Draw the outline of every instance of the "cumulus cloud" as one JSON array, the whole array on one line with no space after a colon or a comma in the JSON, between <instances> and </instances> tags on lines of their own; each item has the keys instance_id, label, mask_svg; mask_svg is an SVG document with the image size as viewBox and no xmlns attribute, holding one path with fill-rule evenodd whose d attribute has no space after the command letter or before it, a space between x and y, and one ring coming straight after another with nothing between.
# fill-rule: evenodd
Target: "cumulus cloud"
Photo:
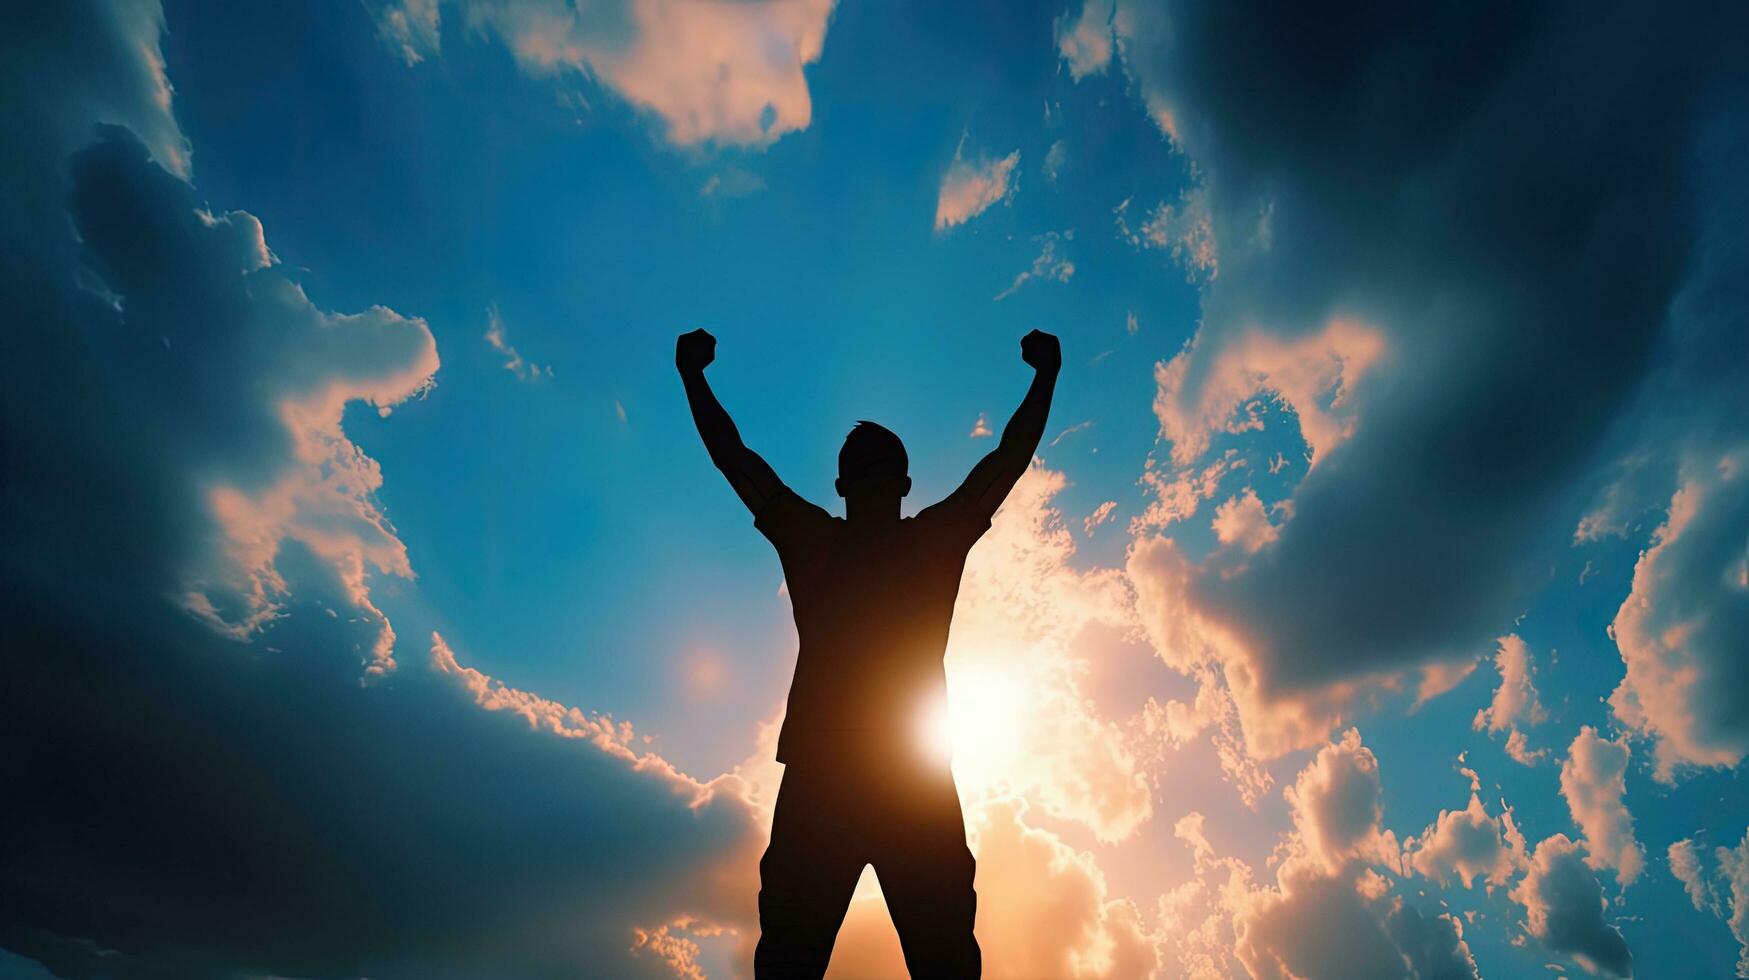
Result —
<instances>
[{"instance_id":1,"label":"cumulus cloud","mask_svg":"<svg viewBox=\"0 0 1749 980\"><path fill-rule=\"evenodd\" d=\"M1293 809L1294 824L1274 886L1235 894L1231 898L1237 957L1253 977L1477 977L1477 969L1459 921L1448 913L1429 919L1392 892L1392 881L1373 867L1395 868L1399 857L1393 836L1382 827L1382 788L1376 759L1351 728L1338 743L1326 744L1284 793Z\"/></svg>"},{"instance_id":2,"label":"cumulus cloud","mask_svg":"<svg viewBox=\"0 0 1749 980\"><path fill-rule=\"evenodd\" d=\"M1311 453L1275 541L1243 564L1183 551L1170 585L1209 659L1223 666L1252 751L1269 754L1317 744L1374 695L1427 663L1459 661L1497 635L1545 579L1550 554L1569 546L1572 522L1627 431L1688 443L1741 401L1741 362L1724 339L1740 325L1738 233L1725 228L1743 194L1724 174L1742 143L1719 30L1652 17L1533 17L1521 9L1489 19L1423 9L1383 18L1279 18L1248 5L1118 4L1111 20L1118 55L1147 111L1194 164L1220 273L1204 287L1201 324L1191 344L1159 366L1156 385L1165 489L1204 471L1255 427L1244 406L1265 398L1286 409ZM1719 543L1697 575L1697 634L1680 652L1707 666L1719 708L1681 703L1678 684L1631 681L1617 700L1625 723L1661 732L1666 759L1738 760L1741 660L1722 657L1734 624L1745 592L1728 585L1741 557L1743 499L1711 465L1725 455L1716 444L1687 477L1720 525L1693 543L1738 542L1733 565ZM1506 34L1522 40L1495 59L1452 61L1433 50ZM1630 615L1617 632L1641 676L1667 630L1634 631ZM1687 421L1648 412L1639 387L1668 377L1684 408ZM1633 161L1620 157L1608 118L1650 119ZM1679 608L1673 583L1649 607ZM1712 349L1710 374L1683 351ZM1560 139L1527 121L1562 119ZM1651 592L1660 561L1651 557L1641 595ZM1618 65L1602 83L1583 65Z\"/></svg>"},{"instance_id":3,"label":"cumulus cloud","mask_svg":"<svg viewBox=\"0 0 1749 980\"><path fill-rule=\"evenodd\" d=\"M1473 728L1498 733L1521 725L1529 726L1546 721L1547 713L1539 701L1534 679L1534 664L1527 645L1514 633L1499 638L1495 664L1501 678L1489 706L1478 711L1473 721Z\"/></svg>"},{"instance_id":4,"label":"cumulus cloud","mask_svg":"<svg viewBox=\"0 0 1749 980\"><path fill-rule=\"evenodd\" d=\"M1074 276L1075 264L1066 258L1058 257L1056 249L1058 241L1072 238L1072 232L1061 234L1050 232L1037 238L1041 243L1041 251L1028 268L1017 274L1012 283L993 298L999 302L1013 294L1029 281L1052 281L1066 283Z\"/></svg>"},{"instance_id":5,"label":"cumulus cloud","mask_svg":"<svg viewBox=\"0 0 1749 980\"><path fill-rule=\"evenodd\" d=\"M1128 746L1118 723L1097 713L1083 692L1091 665L1083 642L1094 628L1127 630L1135 618L1119 569L1076 569L1074 537L1052 501L1067 483L1062 473L1035 464L1020 480L985 535L969 554L945 657L953 720L955 770L963 796L1020 795L1052 818L1080 823L1105 842L1125 839L1151 816L1152 805L1143 762Z\"/></svg>"},{"instance_id":6,"label":"cumulus cloud","mask_svg":"<svg viewBox=\"0 0 1749 980\"><path fill-rule=\"evenodd\" d=\"M935 231L942 232L965 223L999 202L1007 203L1014 191L1019 157L1018 149L999 159L968 160L963 156L964 142L963 138L951 164L942 179L934 221Z\"/></svg>"},{"instance_id":7,"label":"cumulus cloud","mask_svg":"<svg viewBox=\"0 0 1749 980\"><path fill-rule=\"evenodd\" d=\"M1377 760L1372 751L1362 744L1358 730L1350 728L1344 733L1341 741L1324 746L1284 793L1291 808L1294 827L1308 854L1333 874L1358 858L1376 863L1393 864L1397 848L1393 835L1382 828L1382 787Z\"/></svg>"},{"instance_id":8,"label":"cumulus cloud","mask_svg":"<svg viewBox=\"0 0 1749 980\"><path fill-rule=\"evenodd\" d=\"M1158 940L1139 909L1131 901L1110 896L1106 879L1093 854L1068 846L1057 834L1028 824L1026 804L1014 798L988 800L967 812L970 842L979 863L975 887L978 893L977 936L982 949L985 975L996 977L1047 977L1125 978L1151 975L1159 963ZM859 889L840 932L828 975L846 977L905 976L904 962L878 887Z\"/></svg>"},{"instance_id":9,"label":"cumulus cloud","mask_svg":"<svg viewBox=\"0 0 1749 980\"><path fill-rule=\"evenodd\" d=\"M1624 888L1637 877L1644 864L1644 850L1634 837L1632 816L1625 803L1625 775L1631 752L1625 735L1613 740L1603 739L1592 726L1583 726L1575 738L1561 767L1560 787L1575 822L1582 829L1587 864L1593 868L1612 868Z\"/></svg>"},{"instance_id":10,"label":"cumulus cloud","mask_svg":"<svg viewBox=\"0 0 1749 980\"><path fill-rule=\"evenodd\" d=\"M1749 750L1749 664L1742 652L1749 649L1749 557L1743 542L1749 538L1749 450L1748 446L1704 465L1693 465L1669 503L1669 515L1636 563L1632 589L1616 615L1611 629L1628 673L1609 700L1616 714L1625 724L1655 740L1654 757L1659 778L1670 782L1677 766L1736 766Z\"/></svg>"},{"instance_id":11,"label":"cumulus cloud","mask_svg":"<svg viewBox=\"0 0 1749 980\"><path fill-rule=\"evenodd\" d=\"M1514 633L1499 638L1495 664L1500 676L1500 682L1488 706L1478 711L1471 725L1478 731L1509 732L1505 750L1510 757L1524 765L1533 765L1544 757L1546 750L1531 750L1520 725L1527 727L1542 723L1547 719L1547 712L1540 702L1535 684L1533 659L1526 644Z\"/></svg>"},{"instance_id":12,"label":"cumulus cloud","mask_svg":"<svg viewBox=\"0 0 1749 980\"><path fill-rule=\"evenodd\" d=\"M1510 897L1525 908L1528 931L1552 951L1568 955L1589 972L1610 977L1631 977L1634 959L1619 929L1602 916L1607 906L1596 878L1581 858L1576 845L1564 835L1557 834L1537 844L1525 876L1511 892Z\"/></svg>"},{"instance_id":13,"label":"cumulus cloud","mask_svg":"<svg viewBox=\"0 0 1749 980\"><path fill-rule=\"evenodd\" d=\"M0 370L4 433L0 642L0 742L31 748L10 758L0 837L0 944L64 975L219 977L240 975L549 976L592 964L626 976L666 974L662 958L630 952L639 929L649 936L682 921L744 926L752 919L752 862L763 831L744 779L702 783L635 749L628 728L509 687L464 666L442 642L382 683L362 685L360 665L381 675L393 664L394 632L369 595L375 575L410 575L411 561L373 495L384 475L345 433L347 406L391 407L421 392L439 365L426 325L380 307L349 315L318 310L272 258L260 222L245 212L210 210L188 182L156 51L161 19L153 5L55 4L0 42L46 65L81 65L76 81L50 71L5 96L20 109L0 237L0 298L15 323Z\"/></svg>"},{"instance_id":14,"label":"cumulus cloud","mask_svg":"<svg viewBox=\"0 0 1749 980\"><path fill-rule=\"evenodd\" d=\"M835 0L789 0L785 2L693 4L678 0L641 0L605 6L577 5L560 0L458 0L446 5L433 0L397 0L373 7L380 37L410 65L440 53L441 5L458 12L470 30L499 37L525 72L548 75L570 70L594 80L635 107L661 119L667 139L680 146L719 143L764 146L811 123L812 105L804 69L820 57Z\"/></svg>"},{"instance_id":15,"label":"cumulus cloud","mask_svg":"<svg viewBox=\"0 0 1749 980\"><path fill-rule=\"evenodd\" d=\"M1435 822L1419 835L1404 841L1404 865L1444 885L1454 876L1470 889L1479 877L1490 887L1505 885L1528 861L1525 841L1514 822L1510 808L1505 808L1498 818L1489 814L1474 791L1465 810L1452 811L1442 810Z\"/></svg>"}]
</instances>

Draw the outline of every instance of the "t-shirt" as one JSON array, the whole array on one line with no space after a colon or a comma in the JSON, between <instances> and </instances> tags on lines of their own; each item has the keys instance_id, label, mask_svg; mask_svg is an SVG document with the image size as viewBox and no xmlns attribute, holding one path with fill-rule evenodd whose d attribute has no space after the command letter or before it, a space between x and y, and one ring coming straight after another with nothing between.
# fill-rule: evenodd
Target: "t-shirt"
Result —
<instances>
[{"instance_id":1,"label":"t-shirt","mask_svg":"<svg viewBox=\"0 0 1749 980\"><path fill-rule=\"evenodd\" d=\"M754 524L776 546L784 571L801 644L777 751L777 761L788 763L810 758L841 758L856 751L880 753L904 743L926 706L945 698L944 653L966 554L991 523L988 513L945 500L908 519L856 525L802 499L786 487L765 504Z\"/></svg>"}]
</instances>

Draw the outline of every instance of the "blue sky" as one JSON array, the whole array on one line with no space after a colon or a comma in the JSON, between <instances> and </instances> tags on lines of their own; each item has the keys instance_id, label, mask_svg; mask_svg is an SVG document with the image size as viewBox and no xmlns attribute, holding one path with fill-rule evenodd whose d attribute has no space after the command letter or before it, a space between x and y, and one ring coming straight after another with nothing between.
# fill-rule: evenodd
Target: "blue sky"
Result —
<instances>
[{"instance_id":1,"label":"blue sky","mask_svg":"<svg viewBox=\"0 0 1749 980\"><path fill-rule=\"evenodd\" d=\"M1742 166L1749 150L1738 13L1675 20L1646 8L1321 12L1142 3L950 4L632 2L598 7L530 0L238 7L88 2L37 15L6 43L7 168L6 521L8 740L23 746L0 901L0 967L90 975L744 975L758 859L780 770L769 756L796 648L779 564L699 445L671 361L675 335L702 326L720 338L711 381L748 441L795 490L832 509L836 447L858 418L900 433L914 467L910 513L946 494L989 447L1029 381L1017 340L1034 327L1060 335L1066 361L1039 459L969 565L949 657L961 791L981 869L979 930L992 976L1747 976L1749 534ZM894 970L897 946L870 876L840 938L841 976ZM355 926L317 942L300 927L336 908Z\"/></svg>"}]
</instances>

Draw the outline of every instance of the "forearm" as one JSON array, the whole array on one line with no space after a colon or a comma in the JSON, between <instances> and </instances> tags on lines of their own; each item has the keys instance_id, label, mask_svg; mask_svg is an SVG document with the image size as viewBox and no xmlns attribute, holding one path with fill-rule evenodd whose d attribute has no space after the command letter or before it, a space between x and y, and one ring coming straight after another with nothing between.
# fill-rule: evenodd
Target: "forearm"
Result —
<instances>
[{"instance_id":1,"label":"forearm","mask_svg":"<svg viewBox=\"0 0 1749 980\"><path fill-rule=\"evenodd\" d=\"M1005 427L997 450L1005 457L1019 460L1022 467L1029 463L1044 434L1059 369L1052 368L1037 370L1027 393Z\"/></svg>"},{"instance_id":2,"label":"forearm","mask_svg":"<svg viewBox=\"0 0 1749 980\"><path fill-rule=\"evenodd\" d=\"M702 370L681 371L684 386L695 425L713 461L719 468L723 468L736 453L745 449L737 428L712 391Z\"/></svg>"}]
</instances>

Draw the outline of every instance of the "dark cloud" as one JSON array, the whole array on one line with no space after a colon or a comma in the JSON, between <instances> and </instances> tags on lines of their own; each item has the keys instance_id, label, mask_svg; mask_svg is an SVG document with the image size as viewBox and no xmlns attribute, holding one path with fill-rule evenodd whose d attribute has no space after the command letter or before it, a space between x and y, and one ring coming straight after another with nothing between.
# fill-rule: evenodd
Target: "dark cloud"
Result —
<instances>
[{"instance_id":1,"label":"dark cloud","mask_svg":"<svg viewBox=\"0 0 1749 980\"><path fill-rule=\"evenodd\" d=\"M1274 541L1256 554L1219 551L1190 576L1185 596L1212 636L1261 752L1315 743L1352 705L1357 683L1438 658L1472 656L1508 625L1544 578L1625 435L1652 422L1640 394L1710 331L1706 403L1688 397L1690 427L1710 426L1746 368L1692 312L1676 302L1724 266L1742 278L1741 224L1711 244L1709 218L1717 204L1720 148L1742 147L1744 8L1726 3L1679 15L1625 3L1583 9L1529 3L1480 10L1469 4L1288 9L1257 4L1179 4L1150 10L1122 3L1113 22L1132 81L1152 111L1203 172L1219 276L1208 286L1195 342L1163 371L1157 409L1176 463L1190 467L1210 440L1226 440L1232 411L1259 392L1274 393L1298 411L1314 460Z\"/></svg>"},{"instance_id":2,"label":"dark cloud","mask_svg":"<svg viewBox=\"0 0 1749 980\"><path fill-rule=\"evenodd\" d=\"M545 976L602 970L618 976L668 972L656 956L632 954L634 926L656 928L682 917L745 922L758 823L734 780L705 787L613 741L535 730L525 715L481 704L466 683L401 646L399 670L387 658L394 631L368 599L369 573L407 573L404 551L370 497L380 473L339 428L347 401L392 405L419 391L438 364L427 328L383 308L341 316L317 310L271 260L259 222L245 212L208 213L170 152L181 148L156 54L160 17L151 6L74 3L37 7L4 39L6 103L23 122L8 132L0 259L0 308L4 308L0 638L0 945L67 976Z\"/></svg>"}]
</instances>

